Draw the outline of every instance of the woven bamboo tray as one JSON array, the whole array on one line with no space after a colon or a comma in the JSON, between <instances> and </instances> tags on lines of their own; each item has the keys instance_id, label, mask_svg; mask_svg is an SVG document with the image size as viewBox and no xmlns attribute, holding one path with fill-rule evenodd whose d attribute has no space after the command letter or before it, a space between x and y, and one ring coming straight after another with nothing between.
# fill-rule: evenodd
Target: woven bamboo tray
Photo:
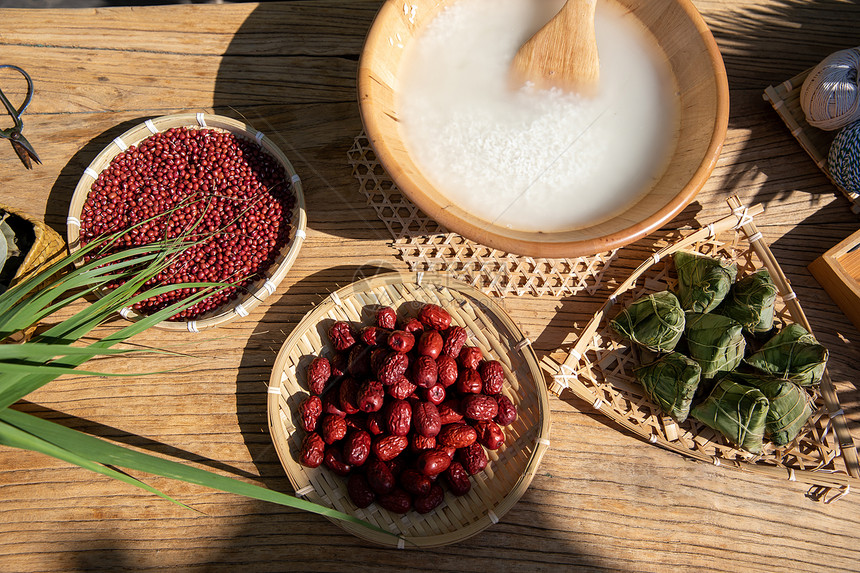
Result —
<instances>
[{"instance_id":1,"label":"woven bamboo tray","mask_svg":"<svg viewBox=\"0 0 860 573\"><path fill-rule=\"evenodd\" d=\"M847 190L836 182L831 175L827 165L827 158L831 144L837 133L816 128L809 125L800 104L800 91L805 80L813 68L811 68L776 86L768 86L763 93L764 100L770 102L791 133L805 151L831 182L850 202L852 212L860 214L860 194Z\"/></svg>"},{"instance_id":2,"label":"woven bamboo tray","mask_svg":"<svg viewBox=\"0 0 860 573\"><path fill-rule=\"evenodd\" d=\"M860 466L855 445L850 434L831 379L826 371L813 397L816 408L808 424L794 441L780 448L767 441L761 454L755 455L735 447L718 433L691 417L681 424L666 416L645 394L631 372L639 364L635 350L619 340L609 327L609 320L632 301L647 294L673 288L676 283L670 254L683 250L714 256L719 255L738 264L738 279L761 268L767 268L779 291L775 307L775 319L781 327L793 321L812 331L795 294L764 239L753 222L753 217L763 212L761 206L746 208L734 197L728 200L733 213L659 250L637 268L629 278L618 287L585 328L562 364L547 358L541 363L551 377L551 392L557 395L568 389L625 429L654 444L699 461L810 485L809 496L830 502L860 485ZM828 498L828 491L839 490Z\"/></svg>"},{"instance_id":3,"label":"woven bamboo tray","mask_svg":"<svg viewBox=\"0 0 860 573\"><path fill-rule=\"evenodd\" d=\"M363 519L396 535L389 536L340 521L333 522L360 537L383 545L403 547L434 547L458 542L483 530L503 517L528 488L547 448L550 425L548 397L545 381L530 343L511 319L492 299L472 287L441 274L422 273L412 274L391 273L365 279L336 291L303 318L284 343L274 365L269 387L268 411L270 431L281 462L298 495ZM450 312L453 324L463 326L470 334L469 344L480 348L484 355L500 361L508 374L504 392L518 408L518 420L504 428L506 441L497 451L488 451L489 462L486 469L472 478L472 489L466 496L456 497L447 492L442 506L423 516L412 510L404 515L393 514L374 503L364 509L357 508L348 497L345 479L335 475L323 466L312 470L296 462L304 433L295 422L299 405L307 395L306 368L315 355L330 355L332 351L325 333L330 323L340 320L368 324L379 305L394 306L400 316L414 316L424 303L438 304Z\"/></svg>"},{"instance_id":4,"label":"woven bamboo tray","mask_svg":"<svg viewBox=\"0 0 860 573\"><path fill-rule=\"evenodd\" d=\"M184 330L195 332L220 325L240 317L247 316L250 311L274 292L293 264L305 239L307 218L301 180L286 156L268 137L248 124L227 117L202 113L186 113L159 117L135 126L115 139L92 161L77 184L72 200L67 221L67 232L70 250L79 249L80 219L83 206L94 182L102 171L108 167L115 156L155 134L175 127L208 128L229 132L250 141L254 141L283 166L287 175L291 180L292 190L297 200L292 212L290 239L265 277L245 287L246 295L237 302L233 301L205 314L200 319L191 321L162 321L155 326L168 330ZM124 318L135 320L140 317L129 308L120 312Z\"/></svg>"}]
</instances>

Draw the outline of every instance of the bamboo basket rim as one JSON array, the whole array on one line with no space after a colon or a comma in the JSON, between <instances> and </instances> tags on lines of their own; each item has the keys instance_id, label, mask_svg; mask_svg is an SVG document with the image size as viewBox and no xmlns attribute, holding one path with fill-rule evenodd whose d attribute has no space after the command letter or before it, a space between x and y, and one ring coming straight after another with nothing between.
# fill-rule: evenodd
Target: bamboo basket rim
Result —
<instances>
[{"instance_id":1,"label":"bamboo basket rim","mask_svg":"<svg viewBox=\"0 0 860 573\"><path fill-rule=\"evenodd\" d=\"M245 316L275 291L294 263L306 237L307 216L302 182L288 158L269 137L249 124L229 117L201 112L166 115L150 119L131 128L116 138L99 153L84 171L74 191L67 220L67 235L70 252L80 249L80 217L83 206L92 185L103 170L109 166L114 157L151 136L174 127L206 128L229 132L256 143L284 167L296 200L291 221L290 239L286 252L281 252L275 264L268 270L265 278L256 281L247 287L248 294L240 300L230 302L196 320L186 321L162 321L154 326L166 330L196 333ZM133 321L141 318L128 307L119 312L125 318Z\"/></svg>"},{"instance_id":2,"label":"bamboo basket rim","mask_svg":"<svg viewBox=\"0 0 860 573\"><path fill-rule=\"evenodd\" d=\"M594 315L582 332L563 362L558 363L550 358L544 359L544 365L550 376L550 392L558 396L567 388L625 429L655 445L701 462L775 478L804 483L820 490L813 496L828 503L846 495L852 487L860 487L860 465L855 444L849 430L832 381L826 369L819 386L830 421L835 431L847 474L826 470L821 471L756 464L752 461L727 459L684 447L657 434L647 432L610 407L602 408L601 398L577 378L574 366L580 363L588 349L588 345L593 339L620 295L633 288L647 270L673 253L733 229L742 231L753 250L770 273L791 318L812 333L812 329L789 282L752 219L765 211L762 205L744 206L736 195L727 200L732 213L695 231L683 238L655 252L635 270L613 293ZM825 495L831 490L839 490L829 500Z\"/></svg>"},{"instance_id":3,"label":"bamboo basket rim","mask_svg":"<svg viewBox=\"0 0 860 573\"><path fill-rule=\"evenodd\" d=\"M461 541L479 533L502 518L524 494L530 484L549 445L550 417L549 398L544 376L530 341L507 313L491 297L445 273L408 273L392 272L360 280L335 291L305 315L283 343L274 363L268 389L267 407L270 433L281 463L297 494L319 503L331 504L329 494L318 495L303 468L293 458L288 442L294 430L300 435L305 433L290 422L291 412L285 413L284 380L292 376L306 394L305 385L298 382L299 377L295 367L287 368L290 352L302 344L304 354L322 352L328 342L324 339L319 347L311 347L302 339L309 333L317 332L320 322L335 311L361 315L361 309L375 299L378 304L397 305L419 300L420 296L430 291L428 302L440 293L451 297L450 304L439 301L452 315L452 324L462 323L477 338L483 338L497 349L505 345L486 329L478 329L466 311L456 311L467 307L505 328L509 338L516 338L519 342L507 351L521 355L522 363L516 370L525 369L531 378L531 385L528 389L537 409L534 413L540 423L526 428L522 410L519 417L528 435L534 434L525 467L507 492L491 507L487 507L487 492L479 493L478 483L480 474L472 477L473 489L467 496L455 498L455 505L471 504L466 509L475 512L468 517L471 521L452 531L427 535L386 535L357 525L327 518L338 526L361 538L389 547L438 547ZM346 480L334 475L340 488L345 492ZM385 294L390 300L379 299L375 294L377 290ZM337 509L350 513L350 507L335 505ZM355 510L356 515L363 518L367 510ZM426 516L430 516L444 508L444 504ZM488 452L492 466L494 452ZM453 498L446 492L446 504ZM402 517L392 518L391 522L401 521ZM380 507L379 513L389 513ZM392 296L392 288L399 299ZM492 478L481 481L487 484ZM321 466L320 470L330 471Z\"/></svg>"}]
</instances>

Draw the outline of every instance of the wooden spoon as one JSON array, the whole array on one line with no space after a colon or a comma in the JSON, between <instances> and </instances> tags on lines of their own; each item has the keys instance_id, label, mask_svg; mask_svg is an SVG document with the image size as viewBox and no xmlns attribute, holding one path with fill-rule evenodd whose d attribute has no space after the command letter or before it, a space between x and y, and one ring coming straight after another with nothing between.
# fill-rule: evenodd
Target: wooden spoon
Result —
<instances>
[{"instance_id":1,"label":"wooden spoon","mask_svg":"<svg viewBox=\"0 0 860 573\"><path fill-rule=\"evenodd\" d=\"M554 87L592 97L597 91L599 82L599 63L594 24L596 0L567 0L560 11L519 49L513 60L511 68L511 82L517 88L530 81L539 89Z\"/></svg>"}]
</instances>

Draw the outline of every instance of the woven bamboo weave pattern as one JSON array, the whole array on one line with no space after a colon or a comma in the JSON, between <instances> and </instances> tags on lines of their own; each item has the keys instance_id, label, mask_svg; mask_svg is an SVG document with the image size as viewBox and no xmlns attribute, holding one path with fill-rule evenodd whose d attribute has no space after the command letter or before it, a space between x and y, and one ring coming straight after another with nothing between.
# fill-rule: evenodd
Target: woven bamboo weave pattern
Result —
<instances>
[{"instance_id":1,"label":"woven bamboo weave pattern","mask_svg":"<svg viewBox=\"0 0 860 573\"><path fill-rule=\"evenodd\" d=\"M429 547L454 543L477 533L500 520L527 489L548 446L549 410L545 381L529 342L515 324L491 299L469 286L439 274L408 274L391 273L363 280L335 292L305 316L283 345L276 360L269 386L268 412L270 429L279 457L298 495L356 516L391 532L394 536L388 536L341 522L334 522L361 537L381 544ZM304 432L295 421L300 403L307 397L306 368L315 355L331 356L333 351L325 333L334 321L368 324L380 305L394 307L400 317L414 317L424 303L439 304L452 315L452 323L465 327L469 334L467 345L477 346L485 357L492 357L502 364L507 376L503 393L517 406L518 420L504 428L505 442L497 451L488 451L489 463L484 471L472 477L472 490L460 498L447 493L441 506L423 516L412 510L404 515L393 514L374 503L364 509L357 508L348 496L346 481L323 466L311 469L297 463Z\"/></svg>"},{"instance_id":2,"label":"woven bamboo weave pattern","mask_svg":"<svg viewBox=\"0 0 860 573\"><path fill-rule=\"evenodd\" d=\"M640 364L637 350L612 332L608 321L631 302L647 294L676 288L677 280L671 258L673 252L683 250L726 259L738 265L738 279L766 267L780 291L775 304L775 323L780 327L797 322L812 331L790 286L749 215L742 226L736 226L741 216L733 215L695 233L678 232L665 238L664 245L620 286L586 327L565 362L561 365L548 358L542 364L553 379L551 391L559 395L567 388L622 426L653 443L701 461L722 465L822 487L822 495L834 488L843 494L852 485L859 486L860 470L856 452L829 376L825 373L820 386L811 390L814 403L813 415L795 440L780 448L767 440L761 454L754 455L735 446L718 433L692 417L680 424L665 414L647 397L632 372Z\"/></svg>"},{"instance_id":3,"label":"woven bamboo weave pattern","mask_svg":"<svg viewBox=\"0 0 860 573\"><path fill-rule=\"evenodd\" d=\"M386 226L393 240L393 245L412 271L429 271L446 273L487 293L501 297L509 295L568 296L584 291L593 294L601 283L603 275L615 257L615 251L570 259L547 259L519 256L484 246L449 231L431 219L401 193L377 160L366 136L363 132L356 139L347 155L355 177L369 204Z\"/></svg>"}]
</instances>

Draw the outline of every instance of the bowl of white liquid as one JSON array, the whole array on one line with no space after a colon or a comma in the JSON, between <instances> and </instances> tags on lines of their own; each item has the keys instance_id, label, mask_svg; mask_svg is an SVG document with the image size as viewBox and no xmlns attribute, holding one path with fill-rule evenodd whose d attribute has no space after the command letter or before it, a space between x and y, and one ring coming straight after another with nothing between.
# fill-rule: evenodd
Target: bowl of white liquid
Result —
<instances>
[{"instance_id":1,"label":"bowl of white liquid","mask_svg":"<svg viewBox=\"0 0 860 573\"><path fill-rule=\"evenodd\" d=\"M477 242L515 254L552 258L586 256L624 246L663 226L691 202L711 174L725 138L729 109L727 75L719 50L704 21L689 0L597 0L595 27L600 63L600 86L593 98L556 89L540 90L531 85L510 86L509 68L517 49L561 8L563 0L388 0L381 8L368 35L359 65L358 86L362 122L378 159L399 188L427 214L445 227Z\"/></svg>"}]
</instances>

